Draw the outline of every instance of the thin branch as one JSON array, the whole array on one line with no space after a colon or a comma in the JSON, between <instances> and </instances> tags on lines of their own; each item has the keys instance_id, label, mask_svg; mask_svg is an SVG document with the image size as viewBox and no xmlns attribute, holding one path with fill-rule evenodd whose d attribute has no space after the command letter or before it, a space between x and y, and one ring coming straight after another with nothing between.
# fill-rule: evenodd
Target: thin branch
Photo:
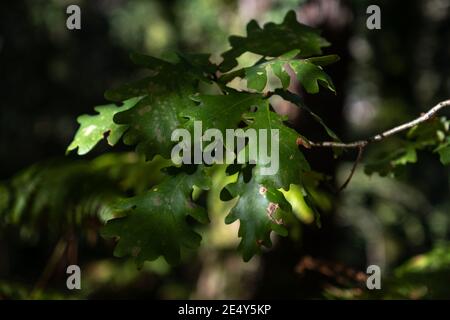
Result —
<instances>
[{"instance_id":1,"label":"thin branch","mask_svg":"<svg viewBox=\"0 0 450 320\"><path fill-rule=\"evenodd\" d=\"M436 105L427 112L422 114L421 116L411 121L393 128L364 140L347 143L333 141L317 142L307 141L311 147L323 147L346 148L363 148L370 143L380 141L388 137L411 128L428 120L433 117L436 113L445 107L450 106L450 99L441 102Z\"/></svg>"},{"instance_id":2,"label":"thin branch","mask_svg":"<svg viewBox=\"0 0 450 320\"><path fill-rule=\"evenodd\" d=\"M445 107L450 105L450 99L441 102L436 105L427 112L422 114L421 116L411 121L393 128L371 137L366 140L361 140L353 142L347 143L333 141L317 142L308 141L307 144L301 139L299 144L307 146L308 148L313 147L323 147L346 148L358 148L358 154L356 159L353 165L350 173L348 177L341 187L339 188L338 192L342 191L348 185L351 180L362 157L363 151L366 146L370 143L380 141L388 137L411 128L424 122L427 121L435 115L439 111Z\"/></svg>"},{"instance_id":3,"label":"thin branch","mask_svg":"<svg viewBox=\"0 0 450 320\"><path fill-rule=\"evenodd\" d=\"M364 149L363 145L358 148L358 154L356 159L354 162L350 173L346 180L338 190L338 192L340 192L345 189L351 180L355 172L357 167L361 160Z\"/></svg>"},{"instance_id":4,"label":"thin branch","mask_svg":"<svg viewBox=\"0 0 450 320\"><path fill-rule=\"evenodd\" d=\"M40 292L40 291L44 289L48 281L54 272L57 265L60 261L66 251L67 243L66 239L63 236L57 243L53 251L51 256L38 280L30 294L30 299L35 299Z\"/></svg>"}]
</instances>

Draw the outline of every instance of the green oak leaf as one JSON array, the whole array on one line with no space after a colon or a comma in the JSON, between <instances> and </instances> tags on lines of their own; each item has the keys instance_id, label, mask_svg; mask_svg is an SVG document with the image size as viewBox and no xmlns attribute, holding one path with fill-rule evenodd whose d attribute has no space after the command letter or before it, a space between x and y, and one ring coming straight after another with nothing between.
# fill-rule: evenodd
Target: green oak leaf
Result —
<instances>
[{"instance_id":1,"label":"green oak leaf","mask_svg":"<svg viewBox=\"0 0 450 320\"><path fill-rule=\"evenodd\" d=\"M210 76L216 73L217 69L217 65L211 63L210 58L210 54L204 54L182 53L177 53L181 63L183 63L186 69L191 72L198 75L200 80L205 80L205 75Z\"/></svg>"},{"instance_id":2,"label":"green oak leaf","mask_svg":"<svg viewBox=\"0 0 450 320\"><path fill-rule=\"evenodd\" d=\"M139 100L139 98L134 98L125 101L122 106L117 106L113 104L95 107L94 110L99 113L96 115L82 115L77 118L77 120L80 126L73 140L67 149L67 153L78 148L77 153L80 155L84 155L94 148L96 144L106 136L107 136L107 142L112 146L116 144L129 126L114 123L113 118L115 114L129 109L135 105Z\"/></svg>"},{"instance_id":3,"label":"green oak leaf","mask_svg":"<svg viewBox=\"0 0 450 320\"><path fill-rule=\"evenodd\" d=\"M179 114L183 109L195 106L194 102L190 99L190 95L194 92L192 88L180 82L178 87L171 90L162 90L161 92L150 94L142 99L136 106L128 110L118 113L114 117L114 121L118 124L127 125L129 129L125 132L123 140L126 145L137 145L136 150L140 153L145 155L147 159L151 159L155 155L159 154L166 158L170 158L171 149L174 144L171 140L171 135L174 130L179 127L181 123ZM171 82L176 83L176 78Z\"/></svg>"},{"instance_id":4,"label":"green oak leaf","mask_svg":"<svg viewBox=\"0 0 450 320\"><path fill-rule=\"evenodd\" d=\"M440 144L434 151L438 153L440 158L441 163L444 165L449 165L450 163L450 136L447 136L447 137L444 143Z\"/></svg>"},{"instance_id":5,"label":"green oak leaf","mask_svg":"<svg viewBox=\"0 0 450 320\"><path fill-rule=\"evenodd\" d=\"M309 165L303 154L299 149L298 143L298 139L304 139L301 135L294 130L288 127L284 122L288 117L280 115L270 110L268 101L263 105L258 107L255 112L244 114L244 118L248 125L245 129L254 129L258 132L259 129L267 129L267 154L274 159L271 141L270 130L273 129L278 130L279 163L278 170L275 174L269 175L263 175L259 173L262 167L266 168L271 164L264 164L258 154L258 159L248 159L256 164L256 178L258 182L277 189L282 188L288 191L290 184L298 184L303 173L311 170ZM247 156L249 155L248 146L244 150ZM258 149L262 147L258 144Z\"/></svg>"},{"instance_id":6,"label":"green oak leaf","mask_svg":"<svg viewBox=\"0 0 450 320\"><path fill-rule=\"evenodd\" d=\"M202 237L195 232L187 220L189 216L202 223L208 223L207 211L192 201L192 193L195 186L204 190L209 188L208 179L203 168L199 167L194 174L180 173L169 177L146 193L120 201L116 206L118 211L129 213L124 217L109 220L100 233L105 237L119 237L114 253L117 257L122 257L128 255L133 255L139 267L147 260L155 260L161 255L170 263L177 263L180 258L180 251L184 248L192 249L198 247Z\"/></svg>"},{"instance_id":7,"label":"green oak leaf","mask_svg":"<svg viewBox=\"0 0 450 320\"><path fill-rule=\"evenodd\" d=\"M441 142L449 131L449 123L445 117L440 118L436 117L428 120L428 121L415 126L408 131L406 137L409 141L410 140L414 141L421 146L432 145Z\"/></svg>"},{"instance_id":8,"label":"green oak leaf","mask_svg":"<svg viewBox=\"0 0 450 320\"><path fill-rule=\"evenodd\" d=\"M247 37L235 36L229 38L231 49L222 54L223 60L220 66L220 71L225 72L234 68L237 64L236 58L246 52L250 52L264 56L272 57L276 57L293 50L299 50L302 57L308 57L314 55L319 55L323 52L320 49L330 45L325 39L321 37L319 31L298 22L294 11L289 11L286 15L282 23L278 24L272 23L266 23L262 29L254 19L247 26Z\"/></svg>"},{"instance_id":9,"label":"green oak leaf","mask_svg":"<svg viewBox=\"0 0 450 320\"><path fill-rule=\"evenodd\" d=\"M268 79L268 69L271 69L274 74L281 82L283 89L286 89L290 83L290 77L287 71L288 66L292 69L301 85L302 85L309 94L319 93L319 84L335 93L335 87L330 77L325 73L320 65L311 62L315 60L308 59L298 60L280 57L263 62L247 68L245 68L245 76L248 88L261 92L265 89ZM326 64L339 59L335 54L330 56L316 57L318 63Z\"/></svg>"},{"instance_id":10,"label":"green oak leaf","mask_svg":"<svg viewBox=\"0 0 450 320\"><path fill-rule=\"evenodd\" d=\"M377 157L366 164L365 169L365 173L370 175L376 172L381 176L393 175L395 176L398 168L406 165L416 163L418 158L417 151L425 149L436 144L436 142L432 140L414 141L409 141L407 140L402 142L403 146L399 146L396 150L381 153ZM446 145L442 144L437 148L433 150L439 154L441 162L445 165L446 161L450 161L450 158L447 158L450 154L447 154Z\"/></svg>"},{"instance_id":11,"label":"green oak leaf","mask_svg":"<svg viewBox=\"0 0 450 320\"><path fill-rule=\"evenodd\" d=\"M439 155L441 163L445 165L450 164L450 141L449 132L450 122L444 117L436 117L429 120L425 123L422 123L410 129L407 134L407 138L410 140L414 140L417 149L422 149L429 146L435 147L434 152L437 152Z\"/></svg>"},{"instance_id":12,"label":"green oak leaf","mask_svg":"<svg viewBox=\"0 0 450 320\"><path fill-rule=\"evenodd\" d=\"M193 121L202 121L202 126L203 130L214 128L219 129L224 135L227 129L232 129L237 128L242 119L242 114L246 112L250 111L251 107L266 104L262 96L258 94L236 92L225 95L202 95L193 97L194 100L200 104L192 106L181 111L180 116L190 119L183 125L189 127Z\"/></svg>"},{"instance_id":13,"label":"green oak leaf","mask_svg":"<svg viewBox=\"0 0 450 320\"><path fill-rule=\"evenodd\" d=\"M378 158L367 163L364 170L366 174L370 175L376 172L381 176L386 176L392 173L396 174L395 173L395 169L400 166L417 162L417 150L413 144L407 144L403 147L401 147L392 152L385 153L379 156Z\"/></svg>"},{"instance_id":14,"label":"green oak leaf","mask_svg":"<svg viewBox=\"0 0 450 320\"><path fill-rule=\"evenodd\" d=\"M319 84L332 91L332 92L336 92L335 88L330 77L323 71L322 67L310 62L306 60L296 60L289 63L297 77L300 83L305 89L309 93L313 94L319 92Z\"/></svg>"},{"instance_id":15,"label":"green oak leaf","mask_svg":"<svg viewBox=\"0 0 450 320\"><path fill-rule=\"evenodd\" d=\"M132 54L131 58L134 63L147 68L152 72L151 76L106 92L106 97L112 100L117 101L139 94L145 96L135 107L115 115L114 120L117 124L127 125L128 129L124 135L124 143L128 145L136 145L136 150L145 155L148 160L157 154L161 154L164 157L169 158L173 144L171 137L172 132L181 125L179 114L182 110L195 106L190 96L196 93L195 84L202 75L202 68L211 71L207 55L179 55L181 62L173 63L149 56L138 54Z\"/></svg>"},{"instance_id":16,"label":"green oak leaf","mask_svg":"<svg viewBox=\"0 0 450 320\"><path fill-rule=\"evenodd\" d=\"M247 81L247 87L255 90L259 92L262 92L266 86L266 85L268 78L267 73L265 69L265 65L264 64L260 64L252 67L248 68L245 69L246 72L245 77Z\"/></svg>"},{"instance_id":17,"label":"green oak leaf","mask_svg":"<svg viewBox=\"0 0 450 320\"><path fill-rule=\"evenodd\" d=\"M450 163L450 144L447 144L447 145L438 149L437 151L439 154L441 163L444 165L449 165Z\"/></svg>"},{"instance_id":18,"label":"green oak leaf","mask_svg":"<svg viewBox=\"0 0 450 320\"><path fill-rule=\"evenodd\" d=\"M104 95L107 100L115 102L119 102L135 97L144 96L157 89L158 89L157 78L156 76L151 76L128 83L126 83L117 88L107 90Z\"/></svg>"},{"instance_id":19,"label":"green oak leaf","mask_svg":"<svg viewBox=\"0 0 450 320\"><path fill-rule=\"evenodd\" d=\"M390 174L395 174L396 169L401 166L417 162L417 151L434 148L434 152L438 153L441 161L444 165L450 163L450 151L447 149L450 144L450 139L448 136L450 124L445 117L438 118L436 117L425 122L415 126L408 131L405 138L397 148L397 150L385 152L376 159L370 162L366 166L365 171L368 175L377 172L382 176Z\"/></svg>"},{"instance_id":20,"label":"green oak leaf","mask_svg":"<svg viewBox=\"0 0 450 320\"><path fill-rule=\"evenodd\" d=\"M159 94L168 91L177 90L181 82L193 85L196 80L210 81L206 74L211 74L215 72L215 66L209 62L209 56L205 54L178 54L179 61L175 63L169 62L155 57L134 53L129 56L133 62L139 66L144 67L149 71L150 75L142 79L136 80L105 92L105 98L111 101L123 101L132 97L140 96L144 96L148 94Z\"/></svg>"},{"instance_id":21,"label":"green oak leaf","mask_svg":"<svg viewBox=\"0 0 450 320\"><path fill-rule=\"evenodd\" d=\"M131 60L137 65L147 68L149 71L150 75L146 77L123 85L117 88L108 90L105 93L105 98L111 101L115 101L116 102L125 100L131 98L131 97L142 96L152 93L158 92L162 90L167 90L171 83L171 77L180 72L180 67L167 61L154 57L136 53L132 53L130 56Z\"/></svg>"},{"instance_id":22,"label":"green oak leaf","mask_svg":"<svg viewBox=\"0 0 450 320\"><path fill-rule=\"evenodd\" d=\"M287 236L287 230L283 224L283 220L287 214L291 212L291 208L281 192L273 188L268 187L258 182L253 178L248 182L244 181L244 176L241 172L237 182L226 186L222 193L222 199L226 200L230 198L239 196L238 202L226 218L225 221L228 225L239 219L240 225L238 235L242 238L238 248L242 253L244 261L250 260L252 256L260 252L262 246L271 247L270 233L273 231L282 236Z\"/></svg>"}]
</instances>

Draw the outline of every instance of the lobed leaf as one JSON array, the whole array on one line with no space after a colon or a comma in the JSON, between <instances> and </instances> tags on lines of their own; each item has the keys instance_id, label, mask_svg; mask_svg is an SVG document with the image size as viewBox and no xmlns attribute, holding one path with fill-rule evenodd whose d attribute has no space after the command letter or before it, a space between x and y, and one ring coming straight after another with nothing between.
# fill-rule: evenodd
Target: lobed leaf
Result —
<instances>
[{"instance_id":1,"label":"lobed leaf","mask_svg":"<svg viewBox=\"0 0 450 320\"><path fill-rule=\"evenodd\" d=\"M109 145L114 146L119 140L128 127L127 125L116 124L113 120L114 116L118 113L129 109L135 105L139 100L139 98L135 98L125 101L123 105L119 107L113 104L95 107L94 110L99 113L96 115L80 115L77 120L80 126L73 140L67 149L67 153L76 149L79 155L84 155L93 149L97 143L106 137Z\"/></svg>"},{"instance_id":2,"label":"lobed leaf","mask_svg":"<svg viewBox=\"0 0 450 320\"><path fill-rule=\"evenodd\" d=\"M322 53L321 49L329 45L328 41L321 37L319 31L298 22L294 11L289 11L286 15L282 23L278 24L272 23L267 23L261 29L254 19L247 26L247 37L235 36L229 38L231 49L222 54L224 60L219 67L222 72L226 72L234 68L237 64L236 58L246 52L251 52L263 56L276 57L293 50L299 50L302 57L306 57L314 55L318 55Z\"/></svg>"},{"instance_id":3,"label":"lobed leaf","mask_svg":"<svg viewBox=\"0 0 450 320\"><path fill-rule=\"evenodd\" d=\"M258 108L255 112L245 114L244 117L249 124L245 129L267 129L270 136L270 129L278 130L278 134L277 138L279 147L279 167L277 173L270 175L261 175L260 170L269 166L263 163L261 157L257 159L248 159L256 164L255 173L257 182L278 189L280 188L289 189L290 184L298 184L304 171L310 171L310 167L302 152L299 149L297 142L301 135L294 130L286 126L284 122L288 117L282 116L270 110L269 104L266 100L266 103ZM267 153L269 156L273 154L271 138L267 138ZM248 150L244 149L248 153Z\"/></svg>"},{"instance_id":4,"label":"lobed leaf","mask_svg":"<svg viewBox=\"0 0 450 320\"><path fill-rule=\"evenodd\" d=\"M121 212L128 213L125 217L118 218L110 220L102 230L102 236L107 237L115 237L119 238L114 254L119 257L130 255L134 257L139 267L147 260L155 260L161 255L170 263L177 263L180 258L181 248L195 248L199 246L202 237L193 230L192 226L188 223L187 218L189 216L202 223L208 222L206 210L193 202L192 193L194 186L205 190L209 188L209 182L203 169L199 167L194 174L180 173L170 177L144 194L122 200L116 205L116 209Z\"/></svg>"},{"instance_id":5,"label":"lobed leaf","mask_svg":"<svg viewBox=\"0 0 450 320\"><path fill-rule=\"evenodd\" d=\"M265 102L262 96L258 94L236 92L225 95L203 95L192 97L194 101L198 102L198 105L192 105L180 112L180 116L190 119L187 123L184 124L185 127L189 127L193 121L202 121L203 130L214 128L219 129L224 135L226 129L232 129L237 128L242 119L242 114L249 111L253 107L265 104Z\"/></svg>"},{"instance_id":6,"label":"lobed leaf","mask_svg":"<svg viewBox=\"0 0 450 320\"><path fill-rule=\"evenodd\" d=\"M160 93L150 94L141 100L134 108L118 113L114 117L114 121L118 124L125 125L129 128L124 135L123 142L128 145L136 145L136 150L148 159L152 159L155 155L159 154L169 159L173 144L171 137L172 132L182 124L179 115L182 110L195 106L190 97L193 92L193 88L184 85L180 83L178 88L173 91L165 90Z\"/></svg>"},{"instance_id":7,"label":"lobed leaf","mask_svg":"<svg viewBox=\"0 0 450 320\"><path fill-rule=\"evenodd\" d=\"M309 94L314 94L319 92L319 84L335 93L335 88L331 79L323 70L321 66L313 63L309 60L296 60L290 59L277 58L249 67L245 69L245 76L248 88L256 90L258 93L265 90L268 79L268 69L272 70L274 74L280 81L283 89L287 89L290 83L290 76L288 72L288 67L292 70L300 83ZM327 58L325 57L317 57L320 58Z\"/></svg>"},{"instance_id":8,"label":"lobed leaf","mask_svg":"<svg viewBox=\"0 0 450 320\"><path fill-rule=\"evenodd\" d=\"M270 237L271 232L273 231L280 235L287 236L287 231L283 224L283 219L291 210L289 203L284 198L283 194L274 188L268 187L258 182L253 178L248 182L244 182L244 175L241 173L236 183L226 186L226 192L233 197L240 196L236 205L230 212L224 221L228 224L232 223L239 219L240 225L238 234L242 239L239 245L239 249L242 253L244 261L250 260L252 256L260 252L262 246L271 247L272 243Z\"/></svg>"}]
</instances>

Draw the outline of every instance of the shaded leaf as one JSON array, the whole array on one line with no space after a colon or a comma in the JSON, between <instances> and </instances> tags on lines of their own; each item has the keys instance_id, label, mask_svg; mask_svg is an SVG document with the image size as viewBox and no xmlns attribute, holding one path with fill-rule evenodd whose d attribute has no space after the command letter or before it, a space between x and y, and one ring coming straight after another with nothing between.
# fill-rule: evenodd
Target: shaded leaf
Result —
<instances>
[{"instance_id":1,"label":"shaded leaf","mask_svg":"<svg viewBox=\"0 0 450 320\"><path fill-rule=\"evenodd\" d=\"M272 23L267 23L261 29L254 19L247 26L247 37L232 36L228 39L232 48L221 55L225 58L219 68L223 72L229 71L237 65L236 58L246 52L250 52L264 56L272 57L276 57L293 50L299 50L302 57L306 57L321 54L321 48L328 46L329 44L325 39L321 37L319 31L298 22L294 11L289 11L286 15L282 23L278 24Z\"/></svg>"},{"instance_id":2,"label":"shaded leaf","mask_svg":"<svg viewBox=\"0 0 450 320\"><path fill-rule=\"evenodd\" d=\"M443 165L449 165L450 163L450 137L447 137L447 141L439 146L435 151L436 152L439 154L440 160Z\"/></svg>"},{"instance_id":3,"label":"shaded leaf","mask_svg":"<svg viewBox=\"0 0 450 320\"><path fill-rule=\"evenodd\" d=\"M393 173L395 174L395 169L403 165L417 162L417 151L434 148L434 152L438 153L443 164L448 164L450 161L450 156L447 148L449 144L448 140L449 126L448 120L444 117L439 118L433 118L410 129L407 133L405 138L400 146L394 151L386 152L380 156L376 160L369 163L366 166L365 172L369 174L376 172L383 176Z\"/></svg>"},{"instance_id":4,"label":"shaded leaf","mask_svg":"<svg viewBox=\"0 0 450 320\"><path fill-rule=\"evenodd\" d=\"M136 80L105 92L105 98L111 101L120 102L136 96L144 96L150 94L162 94L168 91L174 91L178 90L181 82L188 86L193 86L195 81L199 79L206 81L210 80L202 73L214 72L216 67L209 62L207 55L198 55L194 54L188 55L179 55L180 61L176 63L172 63L158 58L136 53L134 53L129 56L135 64L148 69L150 75L142 79Z\"/></svg>"},{"instance_id":5,"label":"shaded leaf","mask_svg":"<svg viewBox=\"0 0 450 320\"><path fill-rule=\"evenodd\" d=\"M416 150L413 145L405 146L405 147L397 149L396 151L387 153L383 156L377 157L379 159L373 160L366 165L364 170L366 174L372 174L378 172L381 176L385 176L391 173L399 166L417 162L417 154Z\"/></svg>"},{"instance_id":6,"label":"shaded leaf","mask_svg":"<svg viewBox=\"0 0 450 320\"><path fill-rule=\"evenodd\" d=\"M202 189L208 189L208 180L202 168L198 168L196 172L192 174L180 173L170 177L144 194L120 201L116 206L117 210L127 213L127 216L110 220L102 230L102 235L106 237L120 237L114 252L117 257L132 255L140 267L146 260L150 261L162 256L170 263L177 263L180 258L180 252L182 248L196 248L200 244L201 236L193 230L192 226L188 223L187 218L189 216L202 223L206 223L208 219L206 210L193 202L192 193L194 185Z\"/></svg>"},{"instance_id":7,"label":"shaded leaf","mask_svg":"<svg viewBox=\"0 0 450 320\"><path fill-rule=\"evenodd\" d=\"M191 70L191 71L200 75L200 79L204 79L203 75L214 75L217 70L217 65L211 63L210 58L210 54L206 54L178 53L178 57L179 57L181 62L185 64L186 69Z\"/></svg>"},{"instance_id":8,"label":"shaded leaf","mask_svg":"<svg viewBox=\"0 0 450 320\"><path fill-rule=\"evenodd\" d=\"M164 90L157 94L150 94L144 98L133 108L115 115L114 121L119 124L126 125L129 129L125 134L123 140L126 145L137 145L136 150L150 159L159 154L168 159L174 142L171 141L171 135L174 130L179 127L181 123L179 114L183 109L193 107L194 103L190 98L193 89L180 83L178 88L174 90Z\"/></svg>"}]
</instances>

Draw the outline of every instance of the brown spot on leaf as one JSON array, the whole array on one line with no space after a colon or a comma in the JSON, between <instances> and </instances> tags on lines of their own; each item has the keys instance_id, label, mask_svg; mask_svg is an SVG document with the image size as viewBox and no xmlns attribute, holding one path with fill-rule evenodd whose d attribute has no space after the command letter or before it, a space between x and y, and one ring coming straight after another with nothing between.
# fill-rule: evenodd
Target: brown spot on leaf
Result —
<instances>
[{"instance_id":1,"label":"brown spot on leaf","mask_svg":"<svg viewBox=\"0 0 450 320\"><path fill-rule=\"evenodd\" d=\"M259 191L260 194L263 195L267 192L267 188L263 186L260 186Z\"/></svg>"},{"instance_id":2,"label":"brown spot on leaf","mask_svg":"<svg viewBox=\"0 0 450 320\"><path fill-rule=\"evenodd\" d=\"M270 220L275 223L278 224L283 224L283 223L282 219L278 219L274 218L273 214L274 214L279 207L280 206L276 203L270 202L267 208L266 207L267 214Z\"/></svg>"}]
</instances>

